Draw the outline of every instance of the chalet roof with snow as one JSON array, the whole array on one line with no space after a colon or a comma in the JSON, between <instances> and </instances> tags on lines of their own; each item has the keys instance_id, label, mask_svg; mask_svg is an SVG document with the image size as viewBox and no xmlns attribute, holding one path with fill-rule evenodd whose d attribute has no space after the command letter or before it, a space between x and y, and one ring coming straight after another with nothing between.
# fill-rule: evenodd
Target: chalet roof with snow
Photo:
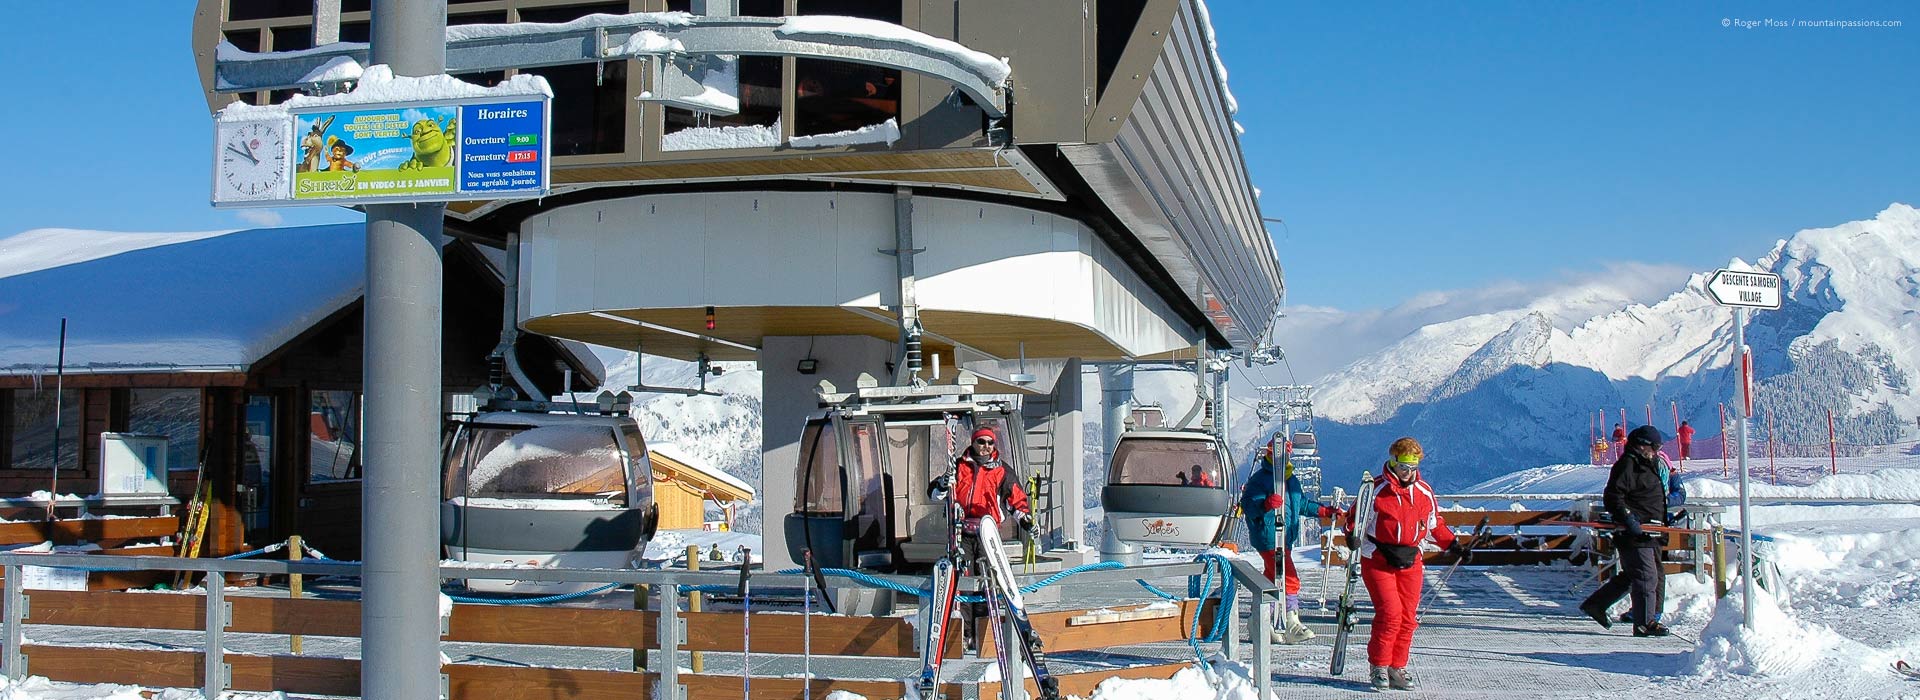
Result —
<instances>
[{"instance_id":1,"label":"chalet roof with snow","mask_svg":"<svg viewBox=\"0 0 1920 700\"><path fill-rule=\"evenodd\" d=\"M243 372L322 321L360 300L365 287L365 239L363 223L191 233L127 233L42 228L0 239L0 375L52 374L60 358L60 322L66 321L65 371L70 374L135 373ZM605 373L592 353L575 347L568 352L576 364L597 375Z\"/></svg>"}]
</instances>

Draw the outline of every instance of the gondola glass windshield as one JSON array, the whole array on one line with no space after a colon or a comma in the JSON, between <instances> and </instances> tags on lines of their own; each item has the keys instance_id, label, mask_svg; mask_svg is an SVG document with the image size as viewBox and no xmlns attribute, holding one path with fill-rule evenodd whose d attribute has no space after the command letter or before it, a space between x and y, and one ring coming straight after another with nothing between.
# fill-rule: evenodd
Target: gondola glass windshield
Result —
<instances>
[{"instance_id":1,"label":"gondola glass windshield","mask_svg":"<svg viewBox=\"0 0 1920 700\"><path fill-rule=\"evenodd\" d=\"M795 512L808 515L837 515L843 512L843 504L837 440L831 423L824 420L808 422L802 437L802 461L801 488L796 490Z\"/></svg>"},{"instance_id":2,"label":"gondola glass windshield","mask_svg":"<svg viewBox=\"0 0 1920 700\"><path fill-rule=\"evenodd\" d=\"M558 498L626 505L629 499L628 456L620 446L616 433L605 425L492 425L475 423L458 432L448 452L445 491L448 498L466 497L470 505L483 505L485 500L551 499Z\"/></svg>"},{"instance_id":3,"label":"gondola glass windshield","mask_svg":"<svg viewBox=\"0 0 1920 700\"><path fill-rule=\"evenodd\" d=\"M1122 439L1111 462L1108 480L1109 485L1136 485L1218 487L1223 486L1213 442L1206 440L1171 439Z\"/></svg>"}]
</instances>

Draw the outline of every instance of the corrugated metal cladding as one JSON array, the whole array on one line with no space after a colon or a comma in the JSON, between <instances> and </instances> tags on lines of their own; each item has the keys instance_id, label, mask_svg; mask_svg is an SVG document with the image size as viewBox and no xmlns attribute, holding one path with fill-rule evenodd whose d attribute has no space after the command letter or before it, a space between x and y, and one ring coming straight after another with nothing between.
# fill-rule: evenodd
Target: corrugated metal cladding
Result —
<instances>
[{"instance_id":1,"label":"corrugated metal cladding","mask_svg":"<svg viewBox=\"0 0 1920 700\"><path fill-rule=\"evenodd\" d=\"M1213 73L1212 59L1192 0L1182 0L1166 42L1141 93L1113 141L1099 144L1061 146L1062 151L1195 304L1210 317L1223 336L1235 347L1250 347L1264 333L1284 289L1281 269L1263 223L1225 97Z\"/></svg>"}]
</instances>

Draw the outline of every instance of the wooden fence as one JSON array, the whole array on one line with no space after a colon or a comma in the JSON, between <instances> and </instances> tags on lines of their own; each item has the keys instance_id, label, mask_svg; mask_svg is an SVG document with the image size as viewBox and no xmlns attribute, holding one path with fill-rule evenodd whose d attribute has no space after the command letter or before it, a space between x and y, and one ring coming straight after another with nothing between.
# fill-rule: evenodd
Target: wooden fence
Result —
<instances>
[{"instance_id":1,"label":"wooden fence","mask_svg":"<svg viewBox=\"0 0 1920 700\"><path fill-rule=\"evenodd\" d=\"M660 612L637 610L456 604L442 640L450 642L658 650ZM466 664L444 665L452 699L523 700L650 697L661 676L655 672ZM20 624L205 631L208 596L193 594L154 594L86 591L27 591ZM134 684L158 687L204 687L204 656L198 651L112 648L33 643L23 646L25 673L69 682ZM1131 618L1108 621L1087 611L1036 613L1031 621L1052 653L1185 640L1199 613L1201 635L1210 631L1213 605L1186 601L1171 605L1143 606ZM221 595L231 609L223 633L357 637L361 627L358 601L298 599ZM349 696L359 693L359 662L351 658L228 653L222 658L230 667L230 689ZM811 619L811 653L817 656L917 659L913 627L905 618L815 615ZM804 699L809 685L814 699L840 689L878 700L905 697L905 687L898 681L755 677L751 683L755 699ZM744 649L741 612L678 612L686 630L679 651L738 652ZM788 613L752 613L753 655L800 655L805 647L805 617ZM1188 664L1181 662L1057 676L1065 693L1087 695L1105 678L1167 678ZM677 673L688 700L731 700L742 696L742 680L738 675ZM957 634L945 650L948 659L962 656ZM946 684L940 692L961 698L961 684ZM998 692L997 682L979 688L984 698ZM978 654L991 659L994 644L987 640ZM657 663L674 663L662 654L654 657Z\"/></svg>"},{"instance_id":2,"label":"wooden fence","mask_svg":"<svg viewBox=\"0 0 1920 700\"><path fill-rule=\"evenodd\" d=\"M174 546L155 544L141 544L179 535L181 521L177 515L146 517L112 517L56 520L37 520L0 523L0 546L28 545L48 542L62 546L92 543L102 548L95 554L144 556L168 556L175 552ZM92 572L87 575L89 590L120 590L145 587L174 578L170 572L137 571L115 571L111 572Z\"/></svg>"}]
</instances>

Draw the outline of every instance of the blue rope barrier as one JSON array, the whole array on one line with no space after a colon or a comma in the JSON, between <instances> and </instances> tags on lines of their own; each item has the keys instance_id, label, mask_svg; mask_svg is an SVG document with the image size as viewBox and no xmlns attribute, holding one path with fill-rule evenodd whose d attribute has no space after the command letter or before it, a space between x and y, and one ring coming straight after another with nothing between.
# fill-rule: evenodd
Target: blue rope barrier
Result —
<instances>
[{"instance_id":1,"label":"blue rope barrier","mask_svg":"<svg viewBox=\"0 0 1920 700\"><path fill-rule=\"evenodd\" d=\"M612 589L620 585L616 583L610 583L599 587L579 592L532 598L500 598L463 596L448 594L450 599L458 603L511 605L533 605L563 602L598 594Z\"/></svg>"}]
</instances>

